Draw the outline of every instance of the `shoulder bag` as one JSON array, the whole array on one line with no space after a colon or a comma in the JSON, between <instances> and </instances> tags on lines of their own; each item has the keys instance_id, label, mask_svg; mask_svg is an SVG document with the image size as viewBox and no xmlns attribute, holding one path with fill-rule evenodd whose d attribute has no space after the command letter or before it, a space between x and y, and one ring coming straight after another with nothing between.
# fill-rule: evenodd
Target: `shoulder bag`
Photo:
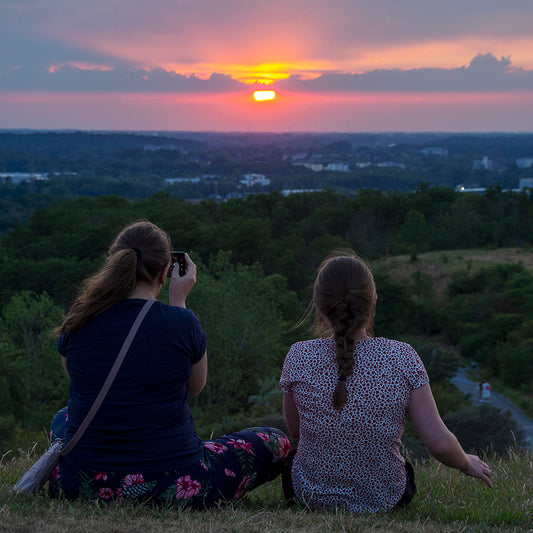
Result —
<instances>
[{"instance_id":1,"label":"shoulder bag","mask_svg":"<svg viewBox=\"0 0 533 533\"><path fill-rule=\"evenodd\" d=\"M48 480L52 472L59 462L60 458L68 454L78 442L84 433L99 409L112 384L135 336L140 326L148 311L155 301L154 299L149 299L144 305L132 326L114 363L100 391L91 408L85 418L69 443L63 448L63 439L56 439L49 448L23 476L13 487L13 491L30 495L35 495L44 485Z\"/></svg>"}]
</instances>

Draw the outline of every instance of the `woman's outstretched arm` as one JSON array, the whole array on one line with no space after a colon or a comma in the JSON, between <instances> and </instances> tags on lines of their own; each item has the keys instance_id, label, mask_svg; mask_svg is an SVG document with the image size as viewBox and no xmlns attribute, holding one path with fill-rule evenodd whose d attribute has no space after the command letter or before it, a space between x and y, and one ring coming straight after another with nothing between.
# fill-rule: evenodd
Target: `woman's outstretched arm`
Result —
<instances>
[{"instance_id":1,"label":"woman's outstretched arm","mask_svg":"<svg viewBox=\"0 0 533 533\"><path fill-rule=\"evenodd\" d=\"M475 455L466 454L454 434L446 426L439 415L429 383L412 391L410 396L409 415L417 432L432 456L447 466L458 469L467 475L481 479L490 487L492 487L491 472L488 465Z\"/></svg>"}]
</instances>

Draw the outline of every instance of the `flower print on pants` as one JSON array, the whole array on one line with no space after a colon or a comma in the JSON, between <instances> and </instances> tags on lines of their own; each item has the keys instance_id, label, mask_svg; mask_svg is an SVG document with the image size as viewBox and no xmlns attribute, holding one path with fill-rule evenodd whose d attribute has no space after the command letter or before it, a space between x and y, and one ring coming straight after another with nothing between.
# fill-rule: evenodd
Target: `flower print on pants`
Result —
<instances>
[{"instance_id":1,"label":"flower print on pants","mask_svg":"<svg viewBox=\"0 0 533 533\"><path fill-rule=\"evenodd\" d=\"M265 442L269 442L270 440L270 439L269 435L265 433L260 432L256 435L263 440Z\"/></svg>"},{"instance_id":2,"label":"flower print on pants","mask_svg":"<svg viewBox=\"0 0 533 533\"><path fill-rule=\"evenodd\" d=\"M123 487L127 488L131 487L135 485L139 485L144 483L144 478L142 474L129 474L124 478Z\"/></svg>"},{"instance_id":3,"label":"flower print on pants","mask_svg":"<svg viewBox=\"0 0 533 533\"><path fill-rule=\"evenodd\" d=\"M288 456L290 451L290 442L287 437L280 437L278 438L279 448L279 458L282 459Z\"/></svg>"},{"instance_id":4,"label":"flower print on pants","mask_svg":"<svg viewBox=\"0 0 533 533\"><path fill-rule=\"evenodd\" d=\"M201 488L201 484L197 481L192 479L190 475L186 475L179 478L176 482L176 499L188 499L198 494Z\"/></svg>"},{"instance_id":5,"label":"flower print on pants","mask_svg":"<svg viewBox=\"0 0 533 533\"><path fill-rule=\"evenodd\" d=\"M99 492L98 493L98 497L105 500L111 499L114 495L114 491L110 488L100 488Z\"/></svg>"},{"instance_id":6,"label":"flower print on pants","mask_svg":"<svg viewBox=\"0 0 533 533\"><path fill-rule=\"evenodd\" d=\"M228 450L228 448L222 444L215 442L208 441L204 443L205 447L211 451L217 454L220 454Z\"/></svg>"},{"instance_id":7,"label":"flower print on pants","mask_svg":"<svg viewBox=\"0 0 533 533\"><path fill-rule=\"evenodd\" d=\"M251 480L251 476L247 475L243 479L239 485L237 490L235 494L235 499L239 499L243 497L246 493Z\"/></svg>"},{"instance_id":8,"label":"flower print on pants","mask_svg":"<svg viewBox=\"0 0 533 533\"><path fill-rule=\"evenodd\" d=\"M255 454L252 449L252 443L250 442L246 442L245 440L241 439L230 439L227 443L233 445L235 449L241 449L245 451L245 452L249 454L256 455Z\"/></svg>"}]
</instances>

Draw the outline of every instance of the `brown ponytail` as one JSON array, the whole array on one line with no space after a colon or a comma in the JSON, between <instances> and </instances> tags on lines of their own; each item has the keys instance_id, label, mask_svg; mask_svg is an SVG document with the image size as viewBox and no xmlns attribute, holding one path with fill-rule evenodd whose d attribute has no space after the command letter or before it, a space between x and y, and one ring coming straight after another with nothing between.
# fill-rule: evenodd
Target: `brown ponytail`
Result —
<instances>
[{"instance_id":1,"label":"brown ponytail","mask_svg":"<svg viewBox=\"0 0 533 533\"><path fill-rule=\"evenodd\" d=\"M89 321L104 311L128 297L134 289L138 281L144 281L151 284L162 273L170 261L170 238L165 232L155 225L147 221L141 221L130 225L123 229L110 246L108 255L103 266L96 274L85 280L82 290L70 309L62 324L53 331L57 334L77 330L81 328Z\"/></svg>"},{"instance_id":2,"label":"brown ponytail","mask_svg":"<svg viewBox=\"0 0 533 533\"><path fill-rule=\"evenodd\" d=\"M348 391L346 385L346 379L351 375L354 364L354 357L353 352L356 337L362 330L373 337L372 326L375 310L375 286L371 271L363 260L350 250L337 250L325 259L321 265L314 285L312 306L315 317L315 332L323 336L333 335L335 343L336 357L339 373L339 379L333 394L333 402L335 409L341 410L347 400Z\"/></svg>"}]
</instances>

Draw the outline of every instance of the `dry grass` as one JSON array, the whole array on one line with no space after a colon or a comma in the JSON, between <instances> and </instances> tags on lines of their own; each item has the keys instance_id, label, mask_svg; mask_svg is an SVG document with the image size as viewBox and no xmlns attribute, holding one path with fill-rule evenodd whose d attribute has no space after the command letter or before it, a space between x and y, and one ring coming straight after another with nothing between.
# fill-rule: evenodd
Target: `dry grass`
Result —
<instances>
[{"instance_id":1,"label":"dry grass","mask_svg":"<svg viewBox=\"0 0 533 533\"><path fill-rule=\"evenodd\" d=\"M433 281L436 299L441 302L452 275L459 271L475 272L482 268L498 264L516 263L521 264L528 269L533 271L533 249L527 248L504 248L492 250L460 250L431 252L417 255L417 260L413 261L409 255L404 255L389 257L375 262L376 267L384 268L392 277L401 281L409 282L413 273L420 272L430 276Z\"/></svg>"},{"instance_id":2,"label":"dry grass","mask_svg":"<svg viewBox=\"0 0 533 533\"><path fill-rule=\"evenodd\" d=\"M301 531L321 533L326 532L366 531L427 533L432 532L533 532L533 455L523 451L513 453L502 459L493 458L490 462L493 468L495 485L492 491L479 482L432 461L416 465L418 492L408 510L381 514L360 516L342 512L310 512L297 508L288 508L283 500L280 487L277 481L256 490L240 503L202 512L180 511L168 508L158 510L148 506L110 505L87 502L51 501L43 494L33 498L11 494L10 487L29 463L30 458L24 456L9 460L5 458L0 466L0 531L14 533L44 532L65 533L84 533L107 532L117 533L176 532L192 533L207 532L292 532Z\"/></svg>"}]
</instances>

